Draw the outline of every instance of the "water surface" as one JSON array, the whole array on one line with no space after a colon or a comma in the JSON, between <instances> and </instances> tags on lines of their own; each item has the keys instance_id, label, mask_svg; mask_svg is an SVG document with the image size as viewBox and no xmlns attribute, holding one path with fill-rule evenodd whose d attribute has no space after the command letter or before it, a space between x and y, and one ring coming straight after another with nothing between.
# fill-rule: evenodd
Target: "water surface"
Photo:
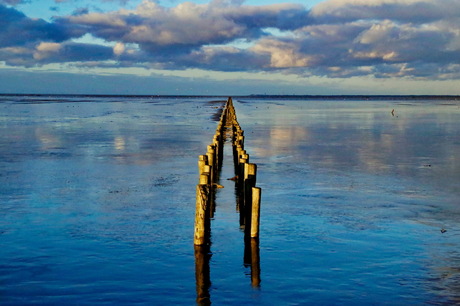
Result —
<instances>
[{"instance_id":1,"label":"water surface","mask_svg":"<svg viewBox=\"0 0 460 306\"><path fill-rule=\"evenodd\" d=\"M236 207L233 182L225 179L233 176L231 151L227 143L220 183L226 187L217 191L210 250L207 289L212 304L292 305L307 304L450 304L460 302L460 162L460 102L453 100L310 100L242 97L233 99L238 119L246 134L245 148L258 166L258 186L262 188L260 255L260 286L251 286L251 267L244 258L244 242ZM0 247L0 303L7 305L42 304L194 304L197 298L193 228L198 155L204 154L216 127L215 115L222 103L220 98L2 96L0 104Z\"/></svg>"}]
</instances>

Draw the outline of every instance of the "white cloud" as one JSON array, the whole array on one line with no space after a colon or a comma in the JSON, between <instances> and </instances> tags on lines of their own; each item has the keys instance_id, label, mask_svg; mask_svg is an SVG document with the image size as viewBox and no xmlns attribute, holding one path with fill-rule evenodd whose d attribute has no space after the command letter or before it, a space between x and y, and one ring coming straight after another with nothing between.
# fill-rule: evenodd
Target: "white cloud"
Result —
<instances>
[{"instance_id":1,"label":"white cloud","mask_svg":"<svg viewBox=\"0 0 460 306\"><path fill-rule=\"evenodd\" d=\"M58 43L49 43L41 42L36 48L36 50L33 55L33 58L39 61L56 55L58 53L59 53L62 48L62 45Z\"/></svg>"},{"instance_id":2,"label":"white cloud","mask_svg":"<svg viewBox=\"0 0 460 306\"><path fill-rule=\"evenodd\" d=\"M362 32L355 40L357 42L363 44L372 44L380 42L384 40L386 41L391 40L398 40L398 30L396 25L389 20L386 20L381 23L377 24L373 24L370 28Z\"/></svg>"},{"instance_id":3,"label":"white cloud","mask_svg":"<svg viewBox=\"0 0 460 306\"><path fill-rule=\"evenodd\" d=\"M71 23L89 26L99 26L114 27L114 28L121 27L126 27L126 22L116 14L112 13L89 13L73 16L69 16L68 19Z\"/></svg>"},{"instance_id":4,"label":"white cloud","mask_svg":"<svg viewBox=\"0 0 460 306\"><path fill-rule=\"evenodd\" d=\"M113 51L115 55L120 55L124 53L125 51L125 44L118 42L117 42L113 48Z\"/></svg>"},{"instance_id":5,"label":"white cloud","mask_svg":"<svg viewBox=\"0 0 460 306\"><path fill-rule=\"evenodd\" d=\"M313 56L309 56L300 52L299 51L299 46L294 42L281 41L279 40L263 39L259 43L250 49L257 54L268 54L270 57L270 61L269 68L283 68L304 67L308 67L310 63L314 60Z\"/></svg>"}]
</instances>

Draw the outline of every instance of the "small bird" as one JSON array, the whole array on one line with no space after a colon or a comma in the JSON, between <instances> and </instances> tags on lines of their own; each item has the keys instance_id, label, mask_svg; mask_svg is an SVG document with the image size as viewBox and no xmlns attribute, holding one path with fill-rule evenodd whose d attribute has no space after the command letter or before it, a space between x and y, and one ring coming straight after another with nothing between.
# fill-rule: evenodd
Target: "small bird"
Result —
<instances>
[{"instance_id":1,"label":"small bird","mask_svg":"<svg viewBox=\"0 0 460 306\"><path fill-rule=\"evenodd\" d=\"M229 178L226 180L236 181L238 178L238 176L233 176L235 177Z\"/></svg>"},{"instance_id":2,"label":"small bird","mask_svg":"<svg viewBox=\"0 0 460 306\"><path fill-rule=\"evenodd\" d=\"M441 229L441 233L443 233L447 232L447 230L443 228Z\"/></svg>"},{"instance_id":3,"label":"small bird","mask_svg":"<svg viewBox=\"0 0 460 306\"><path fill-rule=\"evenodd\" d=\"M392 116L394 116L394 114L395 110L393 108L391 112Z\"/></svg>"}]
</instances>

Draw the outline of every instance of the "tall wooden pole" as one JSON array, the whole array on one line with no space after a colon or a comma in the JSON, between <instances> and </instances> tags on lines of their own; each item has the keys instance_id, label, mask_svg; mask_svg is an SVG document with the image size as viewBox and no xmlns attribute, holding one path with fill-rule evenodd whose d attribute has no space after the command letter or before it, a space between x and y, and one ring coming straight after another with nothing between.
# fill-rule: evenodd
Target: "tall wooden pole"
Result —
<instances>
[{"instance_id":1,"label":"tall wooden pole","mask_svg":"<svg viewBox=\"0 0 460 306\"><path fill-rule=\"evenodd\" d=\"M195 221L194 244L197 245L204 245L206 242L206 214L208 207L209 185L202 184L198 184L196 188L196 208Z\"/></svg>"},{"instance_id":2,"label":"tall wooden pole","mask_svg":"<svg viewBox=\"0 0 460 306\"><path fill-rule=\"evenodd\" d=\"M258 238L259 236L260 211L261 189L262 188L254 187L252 189L252 206L251 227L251 238Z\"/></svg>"}]
</instances>

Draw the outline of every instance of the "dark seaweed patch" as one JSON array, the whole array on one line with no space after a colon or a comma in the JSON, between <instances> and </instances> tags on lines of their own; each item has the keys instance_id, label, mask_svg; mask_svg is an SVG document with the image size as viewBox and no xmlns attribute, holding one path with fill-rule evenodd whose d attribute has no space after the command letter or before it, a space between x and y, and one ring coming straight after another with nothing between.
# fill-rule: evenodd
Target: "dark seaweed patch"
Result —
<instances>
[{"instance_id":1,"label":"dark seaweed patch","mask_svg":"<svg viewBox=\"0 0 460 306\"><path fill-rule=\"evenodd\" d=\"M166 177L159 177L154 180L152 186L157 187L166 187L171 186L179 182L179 177L175 176L170 176Z\"/></svg>"}]
</instances>

